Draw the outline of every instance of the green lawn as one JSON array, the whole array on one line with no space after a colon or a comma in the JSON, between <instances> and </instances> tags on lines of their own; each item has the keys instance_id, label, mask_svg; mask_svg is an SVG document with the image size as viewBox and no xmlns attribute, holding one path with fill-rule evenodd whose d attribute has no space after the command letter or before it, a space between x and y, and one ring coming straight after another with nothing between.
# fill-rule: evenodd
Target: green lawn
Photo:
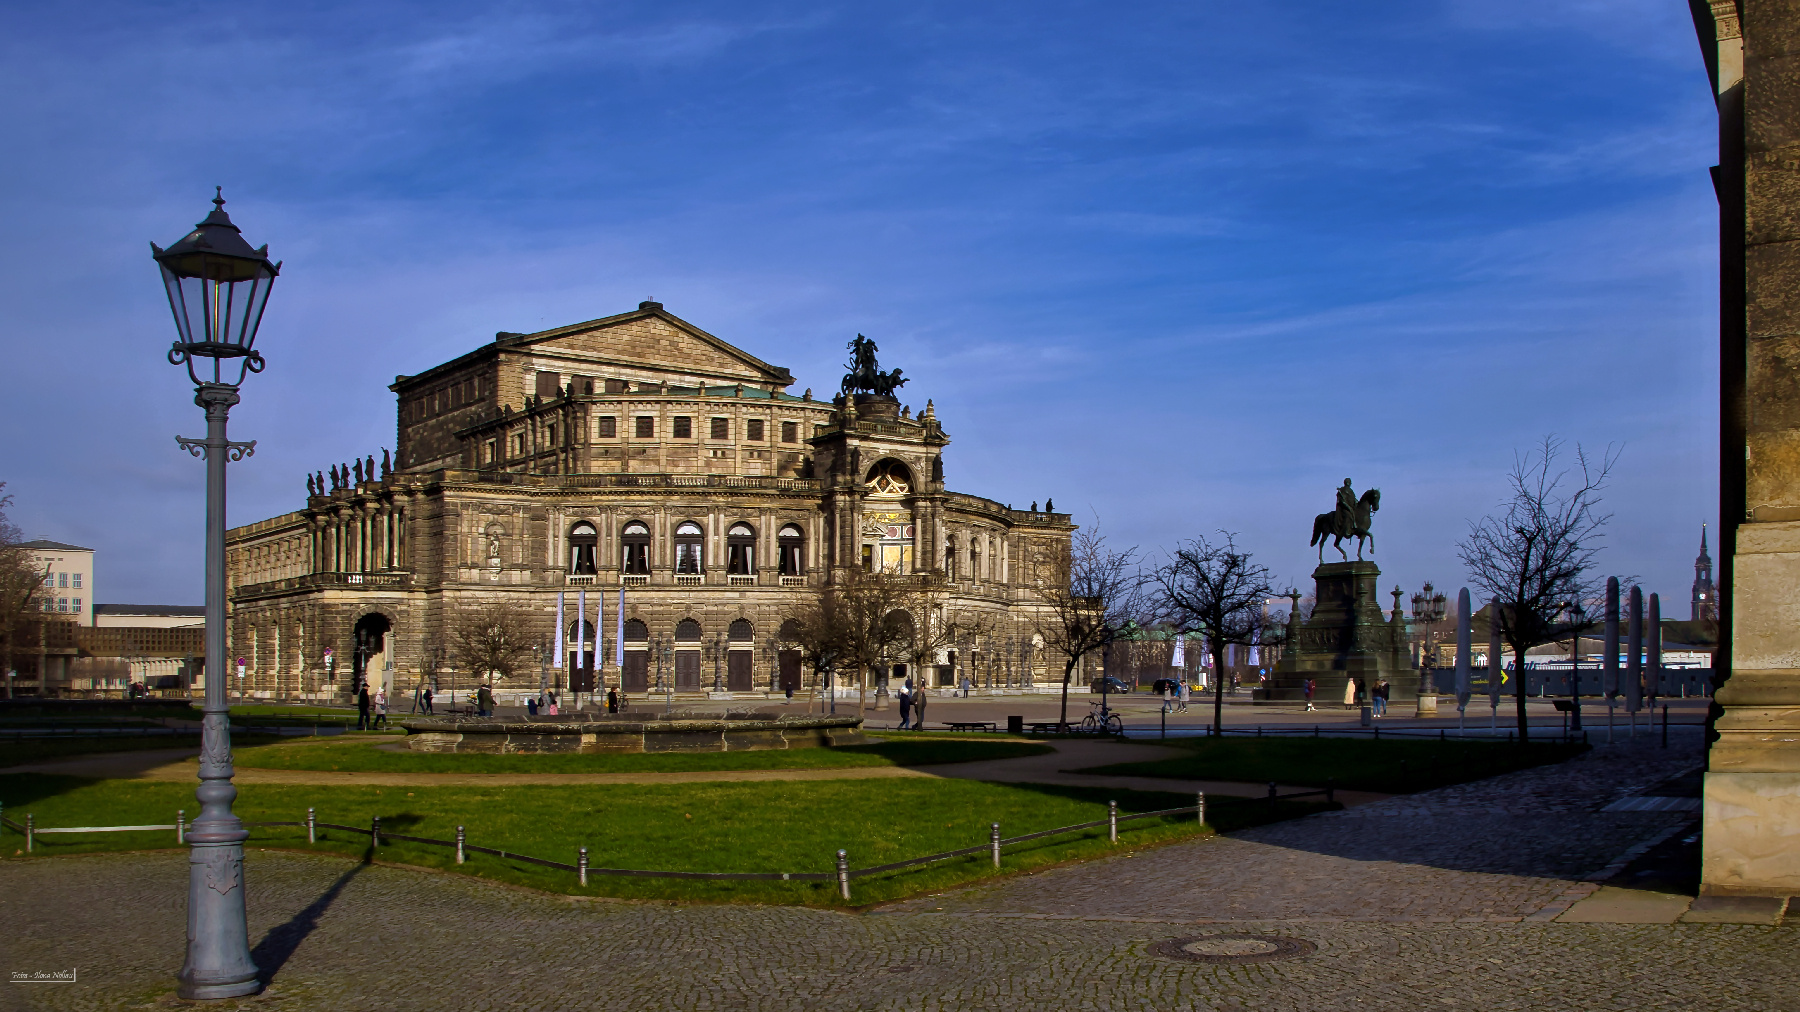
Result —
<instances>
[{"instance_id":1,"label":"green lawn","mask_svg":"<svg viewBox=\"0 0 1800 1012\"><path fill-rule=\"evenodd\" d=\"M242 784L235 811L247 821L300 821L310 805L322 821L364 826L378 813L387 831L452 840L457 825L466 825L469 843L573 864L578 846L588 846L593 868L705 871L830 872L839 848L847 849L853 869L985 843L996 820L1008 836L1104 818L1109 798L1125 812L1161 810L1192 802L1186 795L990 783L948 779L854 781L412 788ZM699 881L594 875L584 890L572 874L479 854L459 868L446 848L396 842L380 848L379 859L460 872L563 893L649 899L842 905L833 883ZM0 777L0 799L9 818L20 823L29 812L40 826L172 823L176 809L197 812L191 784L22 775ZM1126 822L1118 846L1108 843L1104 828L1023 843L1006 851L1005 873L1189 837L1205 831L1189 814ZM854 880L853 903L861 905L964 884L997 875L985 854ZM38 855L172 847L174 833L157 831L40 838ZM1274 811L1261 804L1211 806L1212 827L1223 830L1322 808L1285 802ZM303 828L252 829L249 874L254 875L256 848L308 849ZM313 849L358 858L369 854L367 836L327 830ZM0 831L0 852L7 861L21 857L22 836Z\"/></svg>"},{"instance_id":2,"label":"green lawn","mask_svg":"<svg viewBox=\"0 0 1800 1012\"><path fill-rule=\"evenodd\" d=\"M1050 746L1020 741L987 741L963 738L888 739L869 744L822 748L692 753L527 754L431 753L377 749L369 741L275 744L237 750L234 759L239 767L370 772L550 773L657 772L905 766L1011 758L1051 752Z\"/></svg>"},{"instance_id":3,"label":"green lawn","mask_svg":"<svg viewBox=\"0 0 1800 1012\"><path fill-rule=\"evenodd\" d=\"M1113 764L1081 770L1086 773L1191 779L1263 782L1320 787L1333 783L1340 788L1396 793L1418 791L1567 759L1586 750L1586 746L1535 742L1525 750L1509 744L1478 741L1281 737L1180 738L1157 742L1186 749L1190 755L1156 761Z\"/></svg>"}]
</instances>

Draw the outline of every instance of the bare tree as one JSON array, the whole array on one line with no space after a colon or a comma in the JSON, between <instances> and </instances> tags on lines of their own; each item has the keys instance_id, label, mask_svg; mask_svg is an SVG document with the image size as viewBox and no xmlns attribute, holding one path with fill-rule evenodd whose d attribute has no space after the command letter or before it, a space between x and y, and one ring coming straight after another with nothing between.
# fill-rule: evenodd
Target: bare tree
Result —
<instances>
[{"instance_id":1,"label":"bare tree","mask_svg":"<svg viewBox=\"0 0 1800 1012\"><path fill-rule=\"evenodd\" d=\"M869 674L875 667L887 664L901 654L910 632L905 623L897 620L895 612L905 613L912 578L896 574L866 572L858 569L842 571L842 579L830 589L836 630L837 670L856 673L859 691L859 711L866 709Z\"/></svg>"},{"instance_id":2,"label":"bare tree","mask_svg":"<svg viewBox=\"0 0 1800 1012\"><path fill-rule=\"evenodd\" d=\"M1034 613L1035 629L1046 647L1064 660L1059 724L1066 725L1069 687L1074 673L1086 655L1104 648L1122 635L1142 610L1144 579L1138 568L1138 550L1134 547L1121 550L1110 548L1097 526L1075 531L1066 550L1060 546L1041 560L1031 578L1037 607Z\"/></svg>"},{"instance_id":3,"label":"bare tree","mask_svg":"<svg viewBox=\"0 0 1800 1012\"><path fill-rule=\"evenodd\" d=\"M1595 597L1598 591L1593 573L1601 537L1612 515L1598 513L1600 494L1619 456L1610 444L1598 459L1592 458L1577 443L1573 469L1558 469L1556 463L1564 442L1547 435L1537 448L1516 455L1508 480L1510 491L1498 512L1470 522L1469 534L1458 546L1459 558L1482 593L1498 600L1502 639L1514 654L1516 711L1520 744L1528 740L1526 709L1526 652L1570 634L1570 604Z\"/></svg>"},{"instance_id":4,"label":"bare tree","mask_svg":"<svg viewBox=\"0 0 1800 1012\"><path fill-rule=\"evenodd\" d=\"M39 622L40 600L47 568L38 568L30 550L23 547L23 533L5 514L13 503L12 495L0 494L0 680L7 682L7 697L12 698L14 678L6 677L13 669L14 655L22 637L33 622ZM6 484L0 481L1 494Z\"/></svg>"},{"instance_id":5,"label":"bare tree","mask_svg":"<svg viewBox=\"0 0 1800 1012\"><path fill-rule=\"evenodd\" d=\"M534 649L531 614L518 605L504 601L488 603L461 611L456 617L450 631L453 649L459 663L468 669L476 679L495 676L510 678L522 672Z\"/></svg>"},{"instance_id":6,"label":"bare tree","mask_svg":"<svg viewBox=\"0 0 1800 1012\"><path fill-rule=\"evenodd\" d=\"M1168 562L1153 572L1162 619L1175 627L1178 632L1199 632L1205 635L1214 670L1214 716L1211 733L1221 733L1226 644L1248 645L1261 637L1266 622L1265 601L1271 592L1269 571L1236 546L1234 534L1222 531L1223 542L1216 544L1202 538L1179 545Z\"/></svg>"},{"instance_id":7,"label":"bare tree","mask_svg":"<svg viewBox=\"0 0 1800 1012\"><path fill-rule=\"evenodd\" d=\"M940 571L914 575L905 590L902 606L912 621L897 649L920 679L922 688L928 684L929 674L945 651L953 648L963 635L960 615L949 609L950 586Z\"/></svg>"},{"instance_id":8,"label":"bare tree","mask_svg":"<svg viewBox=\"0 0 1800 1012\"><path fill-rule=\"evenodd\" d=\"M792 638L788 642L801 653L802 661L813 668L821 689L829 693L829 706L835 713L835 687L826 685L830 675L837 670L844 650L844 623L837 587L827 586L805 604L793 620Z\"/></svg>"}]
</instances>

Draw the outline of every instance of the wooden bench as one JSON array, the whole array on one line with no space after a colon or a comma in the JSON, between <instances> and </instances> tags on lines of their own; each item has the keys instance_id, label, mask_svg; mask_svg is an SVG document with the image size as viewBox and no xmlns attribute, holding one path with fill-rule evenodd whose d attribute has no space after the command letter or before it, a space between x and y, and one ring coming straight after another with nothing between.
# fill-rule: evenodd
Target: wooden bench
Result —
<instances>
[{"instance_id":1,"label":"wooden bench","mask_svg":"<svg viewBox=\"0 0 1800 1012\"><path fill-rule=\"evenodd\" d=\"M945 726L954 731L987 731L992 732L997 731L997 723L982 721L959 721L957 722L945 722Z\"/></svg>"}]
</instances>

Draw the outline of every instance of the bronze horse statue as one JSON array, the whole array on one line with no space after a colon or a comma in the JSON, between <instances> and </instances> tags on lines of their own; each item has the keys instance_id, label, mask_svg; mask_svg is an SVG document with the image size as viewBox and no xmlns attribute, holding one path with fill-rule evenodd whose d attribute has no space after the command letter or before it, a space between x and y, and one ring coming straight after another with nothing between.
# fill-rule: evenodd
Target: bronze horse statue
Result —
<instances>
[{"instance_id":1,"label":"bronze horse statue","mask_svg":"<svg viewBox=\"0 0 1800 1012\"><path fill-rule=\"evenodd\" d=\"M1358 559L1362 560L1362 548L1365 540L1372 551L1374 542L1371 530L1372 514L1379 510L1380 494L1379 489L1369 489L1358 499L1351 517L1345 518L1337 511L1318 515L1315 519L1310 545L1317 545L1319 549L1319 560L1322 565L1326 537L1334 538L1333 545L1348 562L1347 554L1342 547L1342 541L1349 537L1357 539Z\"/></svg>"}]
</instances>

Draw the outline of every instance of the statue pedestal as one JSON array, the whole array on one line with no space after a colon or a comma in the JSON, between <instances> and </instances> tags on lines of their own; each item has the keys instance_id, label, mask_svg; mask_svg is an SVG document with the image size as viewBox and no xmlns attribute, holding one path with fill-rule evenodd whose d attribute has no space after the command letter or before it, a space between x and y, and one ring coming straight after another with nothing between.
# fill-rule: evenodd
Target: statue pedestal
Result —
<instances>
[{"instance_id":1,"label":"statue pedestal","mask_svg":"<svg viewBox=\"0 0 1800 1012\"><path fill-rule=\"evenodd\" d=\"M1322 564L1315 571L1315 605L1311 616L1303 622L1291 615L1281 660L1271 678L1268 700L1281 703L1304 703L1304 685L1308 678L1315 680L1314 704L1320 708L1344 706L1347 685L1354 679L1362 684L1365 704L1378 679L1388 681L1390 705L1418 699L1418 674L1411 668L1404 618L1397 613L1391 620L1383 613L1378 600L1380 570L1373 561L1358 561Z\"/></svg>"}]
</instances>

